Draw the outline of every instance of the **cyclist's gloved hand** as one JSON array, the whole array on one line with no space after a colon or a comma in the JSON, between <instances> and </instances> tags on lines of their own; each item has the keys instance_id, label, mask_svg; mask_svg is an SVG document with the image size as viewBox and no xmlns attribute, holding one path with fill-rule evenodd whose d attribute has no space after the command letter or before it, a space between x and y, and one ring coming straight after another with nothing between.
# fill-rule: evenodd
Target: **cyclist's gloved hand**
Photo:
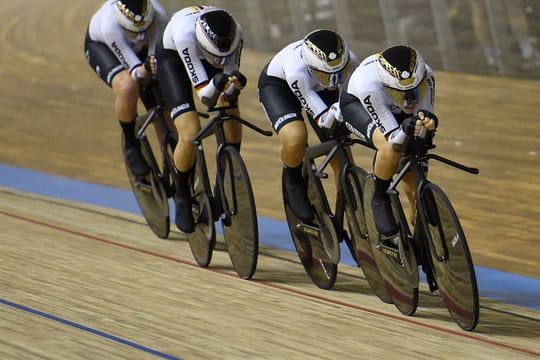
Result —
<instances>
[{"instance_id":1,"label":"cyclist's gloved hand","mask_svg":"<svg viewBox=\"0 0 540 360\"><path fill-rule=\"evenodd\" d=\"M223 99L232 105L235 105L241 90L246 86L247 80L245 76L239 71L235 70L228 76L228 84L224 90Z\"/></svg>"},{"instance_id":2,"label":"cyclist's gloved hand","mask_svg":"<svg viewBox=\"0 0 540 360\"><path fill-rule=\"evenodd\" d=\"M401 125L390 134L388 140L392 145L395 151L404 152L406 148L410 138L414 137L416 123L416 119L413 117L408 117L402 121Z\"/></svg>"},{"instance_id":3,"label":"cyclist's gloved hand","mask_svg":"<svg viewBox=\"0 0 540 360\"><path fill-rule=\"evenodd\" d=\"M131 76L133 80L137 81L141 87L145 87L149 82L151 79L151 75L145 68L143 64L141 64L133 69L131 72Z\"/></svg>"},{"instance_id":4,"label":"cyclist's gloved hand","mask_svg":"<svg viewBox=\"0 0 540 360\"><path fill-rule=\"evenodd\" d=\"M152 75L152 78L156 78L157 76L157 61L154 55L151 55L146 58L144 63L144 67L147 72Z\"/></svg>"},{"instance_id":5,"label":"cyclist's gloved hand","mask_svg":"<svg viewBox=\"0 0 540 360\"><path fill-rule=\"evenodd\" d=\"M246 86L247 82L247 78L239 71L236 70L231 73L231 77L233 77L232 81L238 81L238 83L236 87L240 90L241 90Z\"/></svg>"},{"instance_id":6,"label":"cyclist's gloved hand","mask_svg":"<svg viewBox=\"0 0 540 360\"><path fill-rule=\"evenodd\" d=\"M409 117L405 119L404 119L401 124L401 131L403 131L406 135L410 136L414 136L416 123L416 119L413 117Z\"/></svg>"},{"instance_id":7,"label":"cyclist's gloved hand","mask_svg":"<svg viewBox=\"0 0 540 360\"><path fill-rule=\"evenodd\" d=\"M422 125L428 130L431 131L435 131L438 126L438 119L436 115L427 110L419 110L417 113L416 118L421 121Z\"/></svg>"},{"instance_id":8,"label":"cyclist's gloved hand","mask_svg":"<svg viewBox=\"0 0 540 360\"><path fill-rule=\"evenodd\" d=\"M330 129L333 125L336 120L339 122L343 122L343 119L339 104L339 102L336 102L331 105L328 110L319 117L317 121L318 126L322 128L326 128Z\"/></svg>"}]
</instances>

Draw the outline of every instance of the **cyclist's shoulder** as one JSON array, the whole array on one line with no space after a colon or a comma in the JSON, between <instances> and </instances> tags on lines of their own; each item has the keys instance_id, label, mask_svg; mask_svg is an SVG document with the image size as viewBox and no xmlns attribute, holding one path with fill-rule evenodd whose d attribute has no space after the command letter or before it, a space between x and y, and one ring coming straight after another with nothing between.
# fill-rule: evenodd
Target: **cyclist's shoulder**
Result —
<instances>
[{"instance_id":1,"label":"cyclist's shoulder","mask_svg":"<svg viewBox=\"0 0 540 360\"><path fill-rule=\"evenodd\" d=\"M354 94L357 93L370 93L379 94L382 90L377 74L377 67L376 63L377 59L377 55L371 55L364 59L353 71L348 82L347 91Z\"/></svg>"}]
</instances>

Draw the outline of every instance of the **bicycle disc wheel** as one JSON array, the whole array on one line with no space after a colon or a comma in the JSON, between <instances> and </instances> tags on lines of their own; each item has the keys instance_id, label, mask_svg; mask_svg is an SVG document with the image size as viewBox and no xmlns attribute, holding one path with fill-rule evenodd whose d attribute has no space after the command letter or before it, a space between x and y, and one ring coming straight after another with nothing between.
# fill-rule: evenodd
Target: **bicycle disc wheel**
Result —
<instances>
[{"instance_id":1,"label":"bicycle disc wheel","mask_svg":"<svg viewBox=\"0 0 540 360\"><path fill-rule=\"evenodd\" d=\"M192 207L195 226L195 231L187 236L192 254L198 265L202 267L208 267L211 261L212 255L216 240L215 227L213 218L211 201L205 189L209 187L204 184L209 182L201 174L200 166L196 162L192 183L192 190L191 188L193 203Z\"/></svg>"},{"instance_id":2,"label":"bicycle disc wheel","mask_svg":"<svg viewBox=\"0 0 540 360\"><path fill-rule=\"evenodd\" d=\"M392 297L392 301L398 310L405 315L413 315L417 309L418 301L418 269L413 249L402 229L401 232L401 240L398 246L398 252L394 251L390 251L379 243L380 236L376 229L373 214L371 207L371 201L374 191L374 175L368 175L365 180L363 197L365 206L364 209L368 238L377 266L383 280L386 291Z\"/></svg>"},{"instance_id":3,"label":"bicycle disc wheel","mask_svg":"<svg viewBox=\"0 0 540 360\"><path fill-rule=\"evenodd\" d=\"M346 196L345 207L347 218L348 226L351 233L354 246L354 250L360 266L368 283L377 296L385 303L392 303L392 298L387 292L383 281L377 266L368 238L367 227L364 213L362 193L362 185L367 173L362 169L358 167L352 167L347 171L343 188Z\"/></svg>"},{"instance_id":4,"label":"bicycle disc wheel","mask_svg":"<svg viewBox=\"0 0 540 360\"><path fill-rule=\"evenodd\" d=\"M127 173L133 193L144 217L147 223L156 236L163 238L167 238L170 230L170 223L168 199L161 176L162 176L152 151L152 149L147 139L144 138L140 140L141 151L151 169L150 174L144 177L137 177L131 173L126 158L124 150L123 155ZM122 136L122 143L124 142Z\"/></svg>"},{"instance_id":5,"label":"bicycle disc wheel","mask_svg":"<svg viewBox=\"0 0 540 360\"><path fill-rule=\"evenodd\" d=\"M257 264L259 239L258 238L258 229L257 216L254 198L250 180L245 164L237 150L230 146L225 146L220 156L223 167L223 182L225 199L222 199L223 208L228 208L230 213L222 215L222 227L227 248L233 267L239 276L244 279L250 279L255 272Z\"/></svg>"},{"instance_id":6,"label":"bicycle disc wheel","mask_svg":"<svg viewBox=\"0 0 540 360\"><path fill-rule=\"evenodd\" d=\"M329 239L334 238L339 250L339 246L333 222L326 212L321 217L321 200L317 198L314 188L316 185L308 183L308 196L315 209L316 217L312 223L308 224L304 224L294 213L290 207L288 199L283 187L284 207L287 221L293 242L299 258L306 272L314 284L323 289L331 289L335 283L337 276L337 261L330 259L320 237Z\"/></svg>"},{"instance_id":7,"label":"bicycle disc wheel","mask_svg":"<svg viewBox=\"0 0 540 360\"><path fill-rule=\"evenodd\" d=\"M423 217L423 221L430 252L431 263L440 294L455 322L464 330L471 331L475 329L479 318L479 303L477 283L473 262L464 233L456 213L452 206L450 201L441 188L432 183L428 183L421 191L421 210Z\"/></svg>"}]
</instances>

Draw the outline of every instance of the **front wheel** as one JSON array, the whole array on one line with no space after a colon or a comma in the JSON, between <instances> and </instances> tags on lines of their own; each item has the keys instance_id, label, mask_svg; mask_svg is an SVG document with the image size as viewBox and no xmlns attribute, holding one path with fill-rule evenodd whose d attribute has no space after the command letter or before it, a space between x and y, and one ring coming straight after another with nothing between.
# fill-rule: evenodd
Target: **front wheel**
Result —
<instances>
[{"instance_id":1,"label":"front wheel","mask_svg":"<svg viewBox=\"0 0 540 360\"><path fill-rule=\"evenodd\" d=\"M142 177L135 176L130 170L126 158L124 150L123 153L124 160L127 173L133 193L144 217L147 223L154 234L161 238L167 238L170 230L170 223L168 199L161 173L156 161L153 151L147 138L143 137L140 141L141 151L147 163L150 167L151 171L149 175ZM122 136L122 149L124 149L124 140Z\"/></svg>"},{"instance_id":2,"label":"front wheel","mask_svg":"<svg viewBox=\"0 0 540 360\"><path fill-rule=\"evenodd\" d=\"M220 155L220 162L223 171L222 175L224 195L224 199L220 201L223 212L221 219L226 246L234 269L241 278L250 279L255 272L257 264L259 242L257 216L254 198L250 180L245 164L238 151L233 146L225 146Z\"/></svg>"},{"instance_id":3,"label":"front wheel","mask_svg":"<svg viewBox=\"0 0 540 360\"><path fill-rule=\"evenodd\" d=\"M381 237L376 228L373 214L371 206L371 201L374 191L374 176L370 174L366 177L363 190L364 208L368 237L375 260L385 286L386 292L392 297L392 301L398 310L405 315L413 315L417 309L418 301L418 268L415 255L407 234L402 223L400 229L398 240L395 248L386 246L380 241ZM398 220L402 209L397 209L394 205L394 215Z\"/></svg>"},{"instance_id":4,"label":"front wheel","mask_svg":"<svg viewBox=\"0 0 540 360\"><path fill-rule=\"evenodd\" d=\"M430 262L440 294L455 322L464 330L471 331L475 329L479 318L479 301L476 277L472 259L465 236L457 215L448 198L440 187L432 183L427 183L420 192L420 212L425 231L427 244L429 249Z\"/></svg>"}]
</instances>

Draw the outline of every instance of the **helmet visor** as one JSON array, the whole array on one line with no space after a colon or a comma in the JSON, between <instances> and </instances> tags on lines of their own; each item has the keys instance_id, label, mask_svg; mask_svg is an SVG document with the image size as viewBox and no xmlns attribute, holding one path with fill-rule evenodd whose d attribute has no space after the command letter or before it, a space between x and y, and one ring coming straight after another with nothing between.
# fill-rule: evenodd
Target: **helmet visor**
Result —
<instances>
[{"instance_id":1,"label":"helmet visor","mask_svg":"<svg viewBox=\"0 0 540 360\"><path fill-rule=\"evenodd\" d=\"M322 71L309 67L311 74L317 79L320 84L326 88L334 87L343 82L343 80L347 77L348 73L348 66L345 66L343 69L337 72L330 73Z\"/></svg>"},{"instance_id":2,"label":"helmet visor","mask_svg":"<svg viewBox=\"0 0 540 360\"><path fill-rule=\"evenodd\" d=\"M383 87L386 94L391 98L393 103L401 108L409 108L419 103L424 96L426 92L427 86L427 81L425 77L415 88L407 90L399 90L385 86Z\"/></svg>"},{"instance_id":3,"label":"helmet visor","mask_svg":"<svg viewBox=\"0 0 540 360\"><path fill-rule=\"evenodd\" d=\"M234 56L235 52L234 51L231 55L225 56L218 56L213 54L206 50L201 46L199 46L199 48L205 60L207 61L212 65L216 67L222 67L227 63L229 58L232 56Z\"/></svg>"}]
</instances>

